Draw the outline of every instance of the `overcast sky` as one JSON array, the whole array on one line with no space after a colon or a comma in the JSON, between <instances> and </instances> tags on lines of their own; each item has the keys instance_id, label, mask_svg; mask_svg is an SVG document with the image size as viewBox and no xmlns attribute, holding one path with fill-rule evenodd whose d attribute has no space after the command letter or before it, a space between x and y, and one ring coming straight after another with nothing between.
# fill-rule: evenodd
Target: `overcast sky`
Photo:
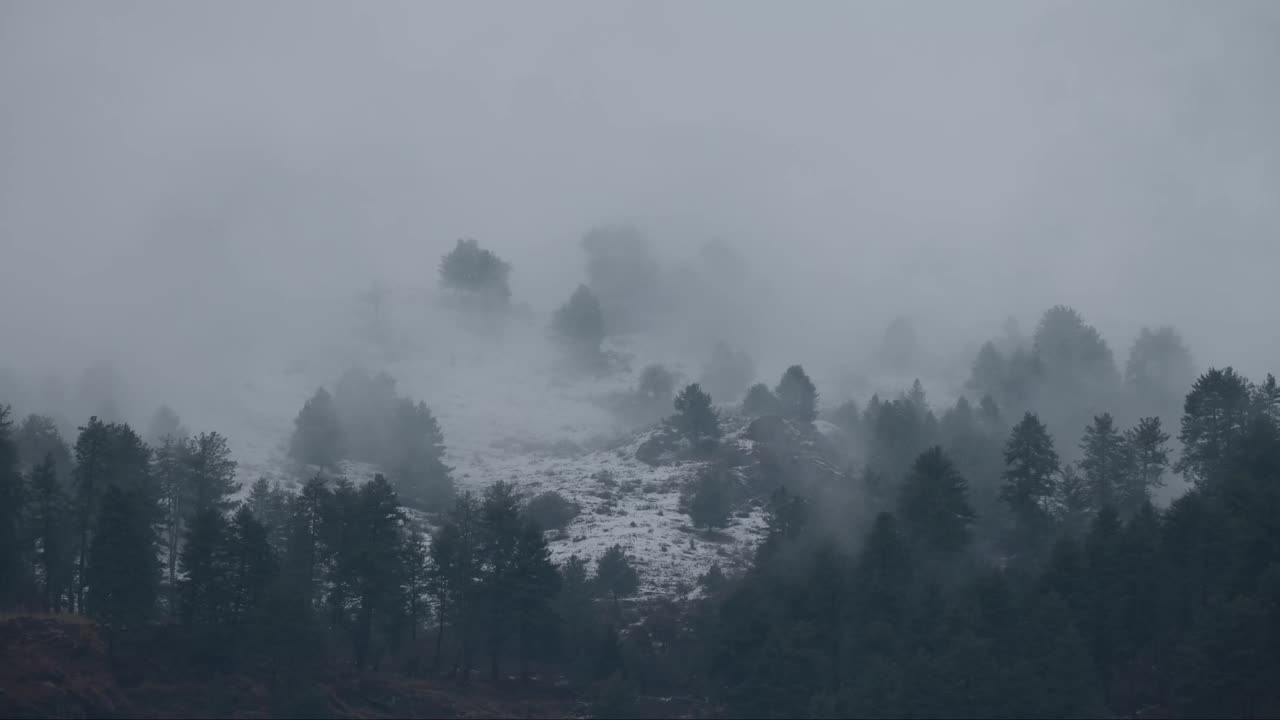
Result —
<instances>
[{"instance_id":1,"label":"overcast sky","mask_svg":"<svg viewBox=\"0 0 1280 720\"><path fill-rule=\"evenodd\" d=\"M898 311L953 333L995 334L1007 313L1031 322L1049 304L1072 304L1107 335L1121 359L1140 324L1174 323L1204 364L1235 364L1251 374L1280 369L1280 2L743 2L123 2L0 1L0 366L148 346L161 349L226 337L237 326L277 316L262 308L355 291L379 278L400 286L433 286L437 259L460 236L474 236L513 262L515 298L547 311L584 278L577 238L597 221L636 220L675 258L711 237L730 242L774 276L775 290L796 318L789 341L820 347L833 327L882 327Z\"/></svg>"}]
</instances>

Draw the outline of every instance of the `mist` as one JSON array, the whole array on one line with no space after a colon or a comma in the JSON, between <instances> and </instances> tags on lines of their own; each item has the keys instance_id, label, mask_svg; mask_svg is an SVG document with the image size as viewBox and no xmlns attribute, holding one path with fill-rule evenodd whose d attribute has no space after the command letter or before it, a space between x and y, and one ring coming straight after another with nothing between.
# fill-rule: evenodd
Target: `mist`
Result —
<instances>
[{"instance_id":1,"label":"mist","mask_svg":"<svg viewBox=\"0 0 1280 720\"><path fill-rule=\"evenodd\" d=\"M597 224L629 223L643 230L664 268L689 264L710 240L732 247L761 279L738 297L756 299L748 342L768 378L795 361L808 364L825 390L869 355L893 317L909 317L927 350L966 371L974 349L1012 314L1028 329L1050 304L1070 304L1101 331L1121 358L1141 326L1171 323L1181 331L1202 366L1229 364L1258 375L1280 349L1280 335L1267 331L1277 295L1271 269L1280 257L1280 163L1273 128L1280 126L1280 13L1271 3L804 3L541 3L536 6L417 3L10 3L0 10L0 324L4 365L24 378L67 377L106 360L148 397L139 413L183 390L216 396L256 352L305 354L351 336L335 311L377 281L408 295L432 292L439 258L460 237L475 237L512 264L512 299L544 319L587 275L579 239Z\"/></svg>"}]
</instances>

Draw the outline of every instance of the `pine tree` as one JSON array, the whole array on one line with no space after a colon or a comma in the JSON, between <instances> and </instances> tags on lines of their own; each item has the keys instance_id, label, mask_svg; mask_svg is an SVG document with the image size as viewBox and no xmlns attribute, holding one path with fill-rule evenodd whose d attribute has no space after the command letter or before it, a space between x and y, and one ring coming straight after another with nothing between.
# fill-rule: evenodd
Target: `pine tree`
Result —
<instances>
[{"instance_id":1,"label":"pine tree","mask_svg":"<svg viewBox=\"0 0 1280 720\"><path fill-rule=\"evenodd\" d=\"M1010 505L1024 532L1035 533L1043 528L1048 518L1047 503L1054 494L1054 478L1059 470L1059 458L1048 431L1036 415L1028 412L1014 428L1004 449L1004 456L1006 468L1003 474L1004 483L1001 491L1001 498Z\"/></svg>"},{"instance_id":2,"label":"pine tree","mask_svg":"<svg viewBox=\"0 0 1280 720\"><path fill-rule=\"evenodd\" d=\"M357 667L364 667L368 658L375 616L389 615L399 611L402 580L401 549L403 538L401 525L403 518L395 491L385 477L379 474L359 489L356 532L352 541L355 545L351 552L341 555L351 562L351 569L339 568L338 573L354 576L358 615L354 650Z\"/></svg>"},{"instance_id":3,"label":"pine tree","mask_svg":"<svg viewBox=\"0 0 1280 720\"><path fill-rule=\"evenodd\" d=\"M247 625L261 627L266 620L268 591L278 572L278 564L270 546L266 527L258 521L247 507L241 506L234 515L229 526L227 559L228 563L228 614L232 628L240 628Z\"/></svg>"},{"instance_id":4,"label":"pine tree","mask_svg":"<svg viewBox=\"0 0 1280 720\"><path fill-rule=\"evenodd\" d=\"M29 481L32 533L39 544L38 565L42 579L41 603L45 612L62 610L67 593L71 586L72 572L72 548L68 515L69 503L59 479L54 451L46 454L44 461L36 465L31 471Z\"/></svg>"},{"instance_id":5,"label":"pine tree","mask_svg":"<svg viewBox=\"0 0 1280 720\"><path fill-rule=\"evenodd\" d=\"M687 386L675 397L674 406L677 413L673 419L674 425L696 450L707 451L715 447L721 436L718 412L712 407L712 399L696 382Z\"/></svg>"},{"instance_id":6,"label":"pine tree","mask_svg":"<svg viewBox=\"0 0 1280 720\"><path fill-rule=\"evenodd\" d=\"M512 604L515 610L522 682L527 682L529 677L528 664L539 635L539 630L548 626L552 620L550 601L559 589L560 577L550 558L550 552L543 533L537 526L526 520L522 525L515 549L513 568L513 593Z\"/></svg>"},{"instance_id":7,"label":"pine tree","mask_svg":"<svg viewBox=\"0 0 1280 720\"><path fill-rule=\"evenodd\" d=\"M178 613L178 592L177 569L181 539L189 524L193 506L191 484L188 479L189 465L187 458L191 451L191 442L171 434L163 437L153 455L153 474L160 490L164 514L163 539L166 548L167 568L168 610L171 616Z\"/></svg>"},{"instance_id":8,"label":"pine tree","mask_svg":"<svg viewBox=\"0 0 1280 720\"><path fill-rule=\"evenodd\" d=\"M1079 462L1091 497L1092 507L1095 511L1105 507L1111 507L1127 513L1129 507L1121 508L1120 500L1127 494L1126 489L1133 474L1132 457L1129 447L1109 412L1094 417L1093 422L1087 427L1080 446L1084 458Z\"/></svg>"},{"instance_id":9,"label":"pine tree","mask_svg":"<svg viewBox=\"0 0 1280 720\"><path fill-rule=\"evenodd\" d=\"M191 444L185 459L187 465L185 479L191 485L192 514L210 510L226 513L234 504L230 497L240 490L240 485L234 481L237 464L231 457L231 453L225 438L216 432L200 434Z\"/></svg>"},{"instance_id":10,"label":"pine tree","mask_svg":"<svg viewBox=\"0 0 1280 720\"><path fill-rule=\"evenodd\" d=\"M899 505L899 516L908 535L917 539L932 550L949 553L961 550L971 541L970 528L976 516L968 500L968 483L958 472L950 459L938 445L919 455L902 489Z\"/></svg>"},{"instance_id":11,"label":"pine tree","mask_svg":"<svg viewBox=\"0 0 1280 720\"><path fill-rule=\"evenodd\" d=\"M1232 448L1244 436L1251 414L1253 389L1247 380L1229 367L1221 370L1211 368L1197 379L1186 397L1179 438L1183 446L1182 454L1175 466L1175 472L1184 474L1198 484L1204 484L1224 468Z\"/></svg>"},{"instance_id":12,"label":"pine tree","mask_svg":"<svg viewBox=\"0 0 1280 720\"><path fill-rule=\"evenodd\" d=\"M578 350L593 353L598 352L606 334L605 320L600 303L595 294L585 285L579 285L567 302L556 311L553 319L552 328L556 336L563 342Z\"/></svg>"},{"instance_id":13,"label":"pine tree","mask_svg":"<svg viewBox=\"0 0 1280 720\"><path fill-rule=\"evenodd\" d=\"M394 475L396 491L407 504L418 509L431 510L447 507L453 498L454 488L450 468L443 461L445 448L443 434L435 417L424 403L401 399L396 405L388 440L389 454L382 464Z\"/></svg>"},{"instance_id":14,"label":"pine tree","mask_svg":"<svg viewBox=\"0 0 1280 720\"><path fill-rule=\"evenodd\" d=\"M8 405L0 405L0 608L17 604L22 583L20 579L24 571L21 524L25 498L21 472L19 468L18 448L13 438L13 424L10 418L11 411Z\"/></svg>"},{"instance_id":15,"label":"pine tree","mask_svg":"<svg viewBox=\"0 0 1280 720\"><path fill-rule=\"evenodd\" d=\"M511 267L490 250L481 248L475 239L465 238L457 240L456 247L442 258L439 268L440 281L443 287L463 293L475 301L483 302L487 306L506 306L510 300L509 278Z\"/></svg>"},{"instance_id":16,"label":"pine tree","mask_svg":"<svg viewBox=\"0 0 1280 720\"><path fill-rule=\"evenodd\" d=\"M233 589L230 550L230 528L222 514L215 509L207 508L192 517L181 553L181 563L184 577L180 585L180 603L182 620L185 625L212 633L227 622Z\"/></svg>"},{"instance_id":17,"label":"pine tree","mask_svg":"<svg viewBox=\"0 0 1280 720\"><path fill-rule=\"evenodd\" d=\"M498 680L498 660L502 647L511 631L511 614L516 582L516 561L522 522L514 489L510 484L499 481L487 488L480 509L478 557L481 571L481 590L486 610L485 619L492 680Z\"/></svg>"},{"instance_id":18,"label":"pine tree","mask_svg":"<svg viewBox=\"0 0 1280 720\"><path fill-rule=\"evenodd\" d=\"M616 611L618 607L619 599L633 595L639 588L639 575L620 545L615 544L597 559L595 578L598 589L612 599Z\"/></svg>"},{"instance_id":19,"label":"pine tree","mask_svg":"<svg viewBox=\"0 0 1280 720\"><path fill-rule=\"evenodd\" d=\"M85 574L86 595L85 606L89 614L107 631L109 652L113 653L119 634L138 627L152 617L155 609L160 575L156 551L157 544L153 528L154 510L149 506L149 500L140 491L124 489L113 483L102 496Z\"/></svg>"},{"instance_id":20,"label":"pine tree","mask_svg":"<svg viewBox=\"0 0 1280 720\"><path fill-rule=\"evenodd\" d=\"M701 527L707 530L708 536L715 528L722 528L728 525L732 507L731 486L733 479L730 469L722 467L711 467L703 472L695 479L681 503L683 511L687 513L695 527Z\"/></svg>"},{"instance_id":21,"label":"pine tree","mask_svg":"<svg viewBox=\"0 0 1280 720\"><path fill-rule=\"evenodd\" d=\"M775 390L783 416L802 423L811 423L817 418L817 393L814 385L800 365L793 365L786 370Z\"/></svg>"},{"instance_id":22,"label":"pine tree","mask_svg":"<svg viewBox=\"0 0 1280 720\"><path fill-rule=\"evenodd\" d=\"M1163 429L1161 421L1158 417L1147 417L1139 420L1138 425L1126 431L1125 438L1130 448L1133 463L1132 482L1128 484L1121 503L1132 511L1151 498L1153 491L1164 486L1164 474L1169 465L1169 453L1166 445L1170 437Z\"/></svg>"},{"instance_id":23,"label":"pine tree","mask_svg":"<svg viewBox=\"0 0 1280 720\"><path fill-rule=\"evenodd\" d=\"M1079 535L1088 527L1088 520L1093 508L1092 494L1085 479L1073 464L1067 463L1060 467L1057 485L1057 501L1059 518L1069 535Z\"/></svg>"},{"instance_id":24,"label":"pine tree","mask_svg":"<svg viewBox=\"0 0 1280 720\"><path fill-rule=\"evenodd\" d=\"M744 414L755 417L773 415L780 412L780 404L777 397L773 393L765 384L759 383L752 386L745 395L742 404L742 410Z\"/></svg>"},{"instance_id":25,"label":"pine tree","mask_svg":"<svg viewBox=\"0 0 1280 720\"><path fill-rule=\"evenodd\" d=\"M322 387L317 389L313 396L306 402L295 420L295 428L291 440L289 454L291 458L304 464L325 467L334 467L343 454L341 429L335 403L329 392Z\"/></svg>"},{"instance_id":26,"label":"pine tree","mask_svg":"<svg viewBox=\"0 0 1280 720\"><path fill-rule=\"evenodd\" d=\"M26 417L18 428L14 437L17 447L20 471L29 472L38 464L44 462L49 454L53 453L55 465L58 471L58 478L65 488L69 485L72 466L71 450L63 438L54 419L43 415L31 414Z\"/></svg>"}]
</instances>

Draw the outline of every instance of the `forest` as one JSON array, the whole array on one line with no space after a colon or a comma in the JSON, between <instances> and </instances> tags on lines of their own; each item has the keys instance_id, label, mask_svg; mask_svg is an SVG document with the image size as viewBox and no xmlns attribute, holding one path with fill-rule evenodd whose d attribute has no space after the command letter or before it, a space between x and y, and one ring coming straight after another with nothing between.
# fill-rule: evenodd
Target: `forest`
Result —
<instances>
[{"instance_id":1,"label":"forest","mask_svg":"<svg viewBox=\"0 0 1280 720\"><path fill-rule=\"evenodd\" d=\"M764 510L765 533L745 567L713 564L683 596L643 593L637 559L618 544L599 555L553 562L548 543L580 513L577 504L551 492L529 498L516 479L473 491L455 489L439 424L425 404L397 396L392 378L353 371L306 400L288 450L312 475L294 492L264 478L241 489L227 439L215 432L189 433L168 407L158 412L145 440L127 424L90 417L68 442L51 417L0 410L0 601L11 613L92 619L114 667L126 668L162 643L183 665L206 672L255 674L269 688L270 712L282 716L328 711L314 695L315 682L333 672L423 678L459 689L561 687L603 718L686 712L729 717L1122 717L1271 716L1280 710L1280 527L1280 390L1273 375L1252 382L1229 367L1208 369L1177 389L1194 364L1174 329L1143 330L1121 374L1101 336L1069 307L1046 310L1031 339L1003 338L981 345L964 395L938 415L918 382L896 396L822 407L817 388L800 364L789 367L775 387L753 384L738 401L716 403L698 382L685 385L636 451L639 460L696 468L681 490L681 510L709 539L745 506ZM577 360L600 357L599 309L582 286L552 322L552 332ZM724 437L736 422L755 443L747 457ZM366 459L371 477L346 478L340 458ZM651 395L672 383L646 369ZM1120 417L1100 409L1107 398L1118 399ZM1165 486L1184 477L1187 490L1169 495ZM506 299L499 285L481 312ZM678 712L653 699L683 698Z\"/></svg>"}]
</instances>

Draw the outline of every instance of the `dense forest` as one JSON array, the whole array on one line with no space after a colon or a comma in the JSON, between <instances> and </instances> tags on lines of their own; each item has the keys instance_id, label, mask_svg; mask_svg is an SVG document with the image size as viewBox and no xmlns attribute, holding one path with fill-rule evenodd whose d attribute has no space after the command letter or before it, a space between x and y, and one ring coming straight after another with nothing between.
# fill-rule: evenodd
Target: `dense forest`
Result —
<instances>
[{"instance_id":1,"label":"dense forest","mask_svg":"<svg viewBox=\"0 0 1280 720\"><path fill-rule=\"evenodd\" d=\"M1280 706L1280 390L1273 375L1254 382L1227 367L1194 374L1188 352L1173 329L1143 330L1122 373L1104 340L1069 307L1046 311L1032 338L1008 336L981 346L964 397L936 415L919 383L897 396L824 407L803 366L790 366L774 387L752 385L735 401L717 403L699 382L676 391L660 368L643 373L647 396L671 403L637 454L699 466L680 503L692 526L711 537L740 507L764 507L767 528L749 567L709 567L697 590L676 598L640 593L642 577L625 547L553 564L547 540L579 511L553 492L526 498L517 480L492 484L479 494L457 490L443 456L445 437L428 407L397 395L393 379L352 371L308 400L297 416L290 453L311 475L296 493L264 479L241 489L228 441L216 432L189 433L167 408L157 415L146 440L125 423L89 418L69 443L46 415L15 416L0 404L0 604L16 615L84 616L97 624L112 663L127 667L162 643L192 669L258 674L269 684L274 716L315 714L306 689L332 672L426 678L458 687L566 687L602 718L662 713L649 699L684 698L681 712L706 716L845 717L1275 716ZM553 320L552 329L580 359L600 356L599 304L584 285ZM470 262L487 307L506 302L506 265L467 242L449 274ZM708 386L747 386L749 361L719 346L715 354L733 378L711 377ZM745 423L757 445L748 476L740 450L722 439L731 422ZM370 477L347 478L337 469L345 458L381 469ZM1163 490L1184 478L1185 492Z\"/></svg>"}]
</instances>

